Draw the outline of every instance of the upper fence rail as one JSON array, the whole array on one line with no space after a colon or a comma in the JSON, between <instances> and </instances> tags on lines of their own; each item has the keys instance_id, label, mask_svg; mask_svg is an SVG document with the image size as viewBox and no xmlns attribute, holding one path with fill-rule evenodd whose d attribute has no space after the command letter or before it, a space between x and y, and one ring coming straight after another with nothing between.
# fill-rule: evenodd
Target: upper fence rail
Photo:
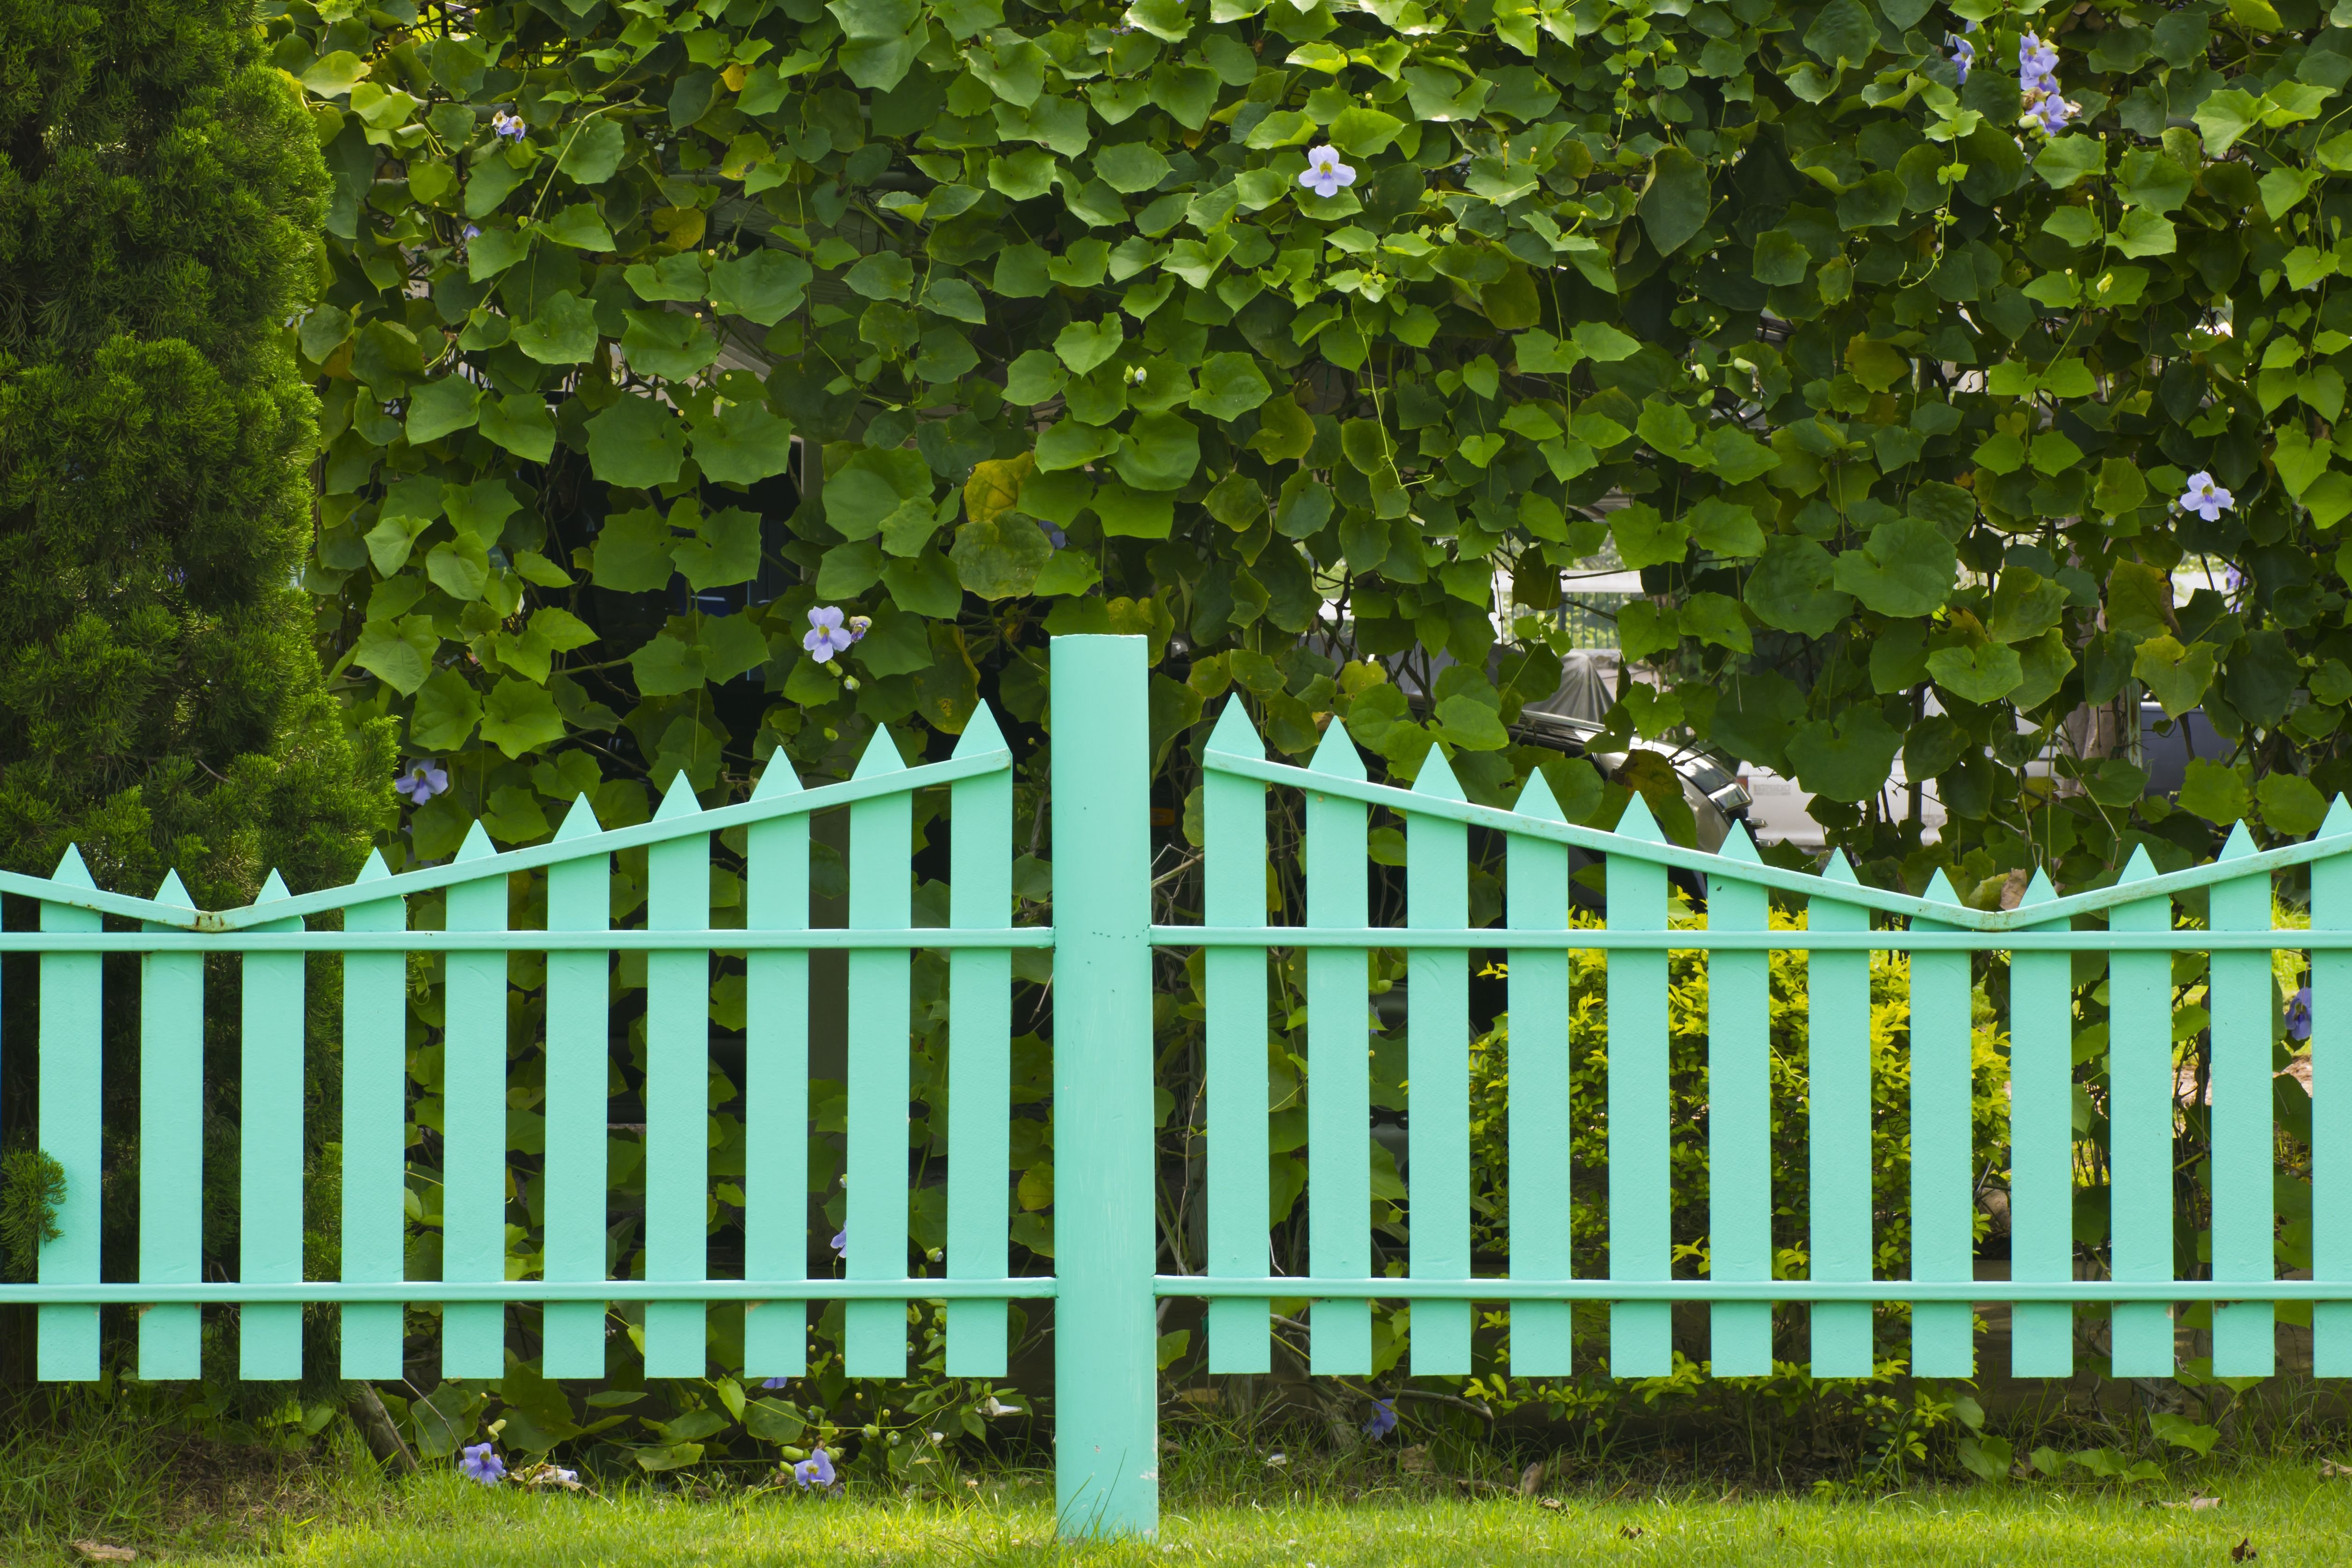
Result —
<instances>
[{"instance_id":1,"label":"upper fence rail","mask_svg":"<svg viewBox=\"0 0 2352 1568\"><path fill-rule=\"evenodd\" d=\"M492 876L542 869L588 854L618 852L787 817L812 815L887 795L937 787L1008 769L1013 758L984 704L967 732L982 743L960 746L952 759L891 769L811 788L802 787L789 767L771 764L751 801L661 816L630 826L595 830L595 842L562 837L478 858L461 859L300 895L285 894L223 910L202 910L159 897L149 899L13 872L0 872L0 893L143 921L165 930L135 933L145 939L173 932L243 933L261 925L339 911L353 903L438 891ZM0 950L145 951L162 944L143 941L124 946L71 949L50 942L14 941L29 933L0 933ZM794 933L797 945L854 945L856 940L809 931ZM583 795L571 808L594 822L594 812ZM240 951L232 942L208 950Z\"/></svg>"},{"instance_id":2,"label":"upper fence rail","mask_svg":"<svg viewBox=\"0 0 2352 1568\"><path fill-rule=\"evenodd\" d=\"M2258 851L2242 824L2235 826L2221 858L2202 866L2063 896L2053 896L2044 884L2044 901L1998 911L1848 882L1614 831L1579 826L1561 821L1541 774L1531 775L1518 807L1494 807L1265 759L1262 748L1224 749L1257 737L1244 723L1234 737L1213 737L1202 763L1205 772L1310 791L1414 816L1447 820L1711 876L1725 876L1776 891L1860 906L1885 915L1935 921L1977 932L2003 935L2059 920L2107 912L2118 904L2201 889L2227 879L2284 871L2352 851L2352 810L2340 796L2312 839ZM1800 933L1771 933L1794 947L1810 945ZM1894 934L1881 931L1864 945L1888 946L1877 939ZM2330 946L2343 939L2324 934Z\"/></svg>"}]
</instances>

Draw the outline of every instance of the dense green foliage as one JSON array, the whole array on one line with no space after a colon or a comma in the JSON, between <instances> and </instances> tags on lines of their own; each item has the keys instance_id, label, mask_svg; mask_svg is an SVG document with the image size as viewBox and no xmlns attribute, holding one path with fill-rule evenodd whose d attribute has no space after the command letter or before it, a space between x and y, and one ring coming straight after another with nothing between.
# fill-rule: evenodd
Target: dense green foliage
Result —
<instances>
[{"instance_id":1,"label":"dense green foliage","mask_svg":"<svg viewBox=\"0 0 2352 1568\"><path fill-rule=\"evenodd\" d=\"M1230 684L1250 692L1274 745L1302 752L1328 711L1405 776L1439 742L1475 796L1507 799L1534 760L1503 727L1550 679L1540 658L1485 677L1496 629L1540 648L1559 571L1610 548L1657 590L1620 621L1626 653L1663 671L1614 713L1621 731L1683 736L1797 773L1839 841L1917 884L1933 858L1960 860L1965 888L2033 858L2073 885L2113 869L2134 837L2177 861L2245 815L2283 835L2315 827L2347 680L2330 531L2352 507L2352 477L2328 472L2340 352L2329 106L2352 65L2352 33L2323 26L2307 1L2088 8L1893 5L919 5L910 1L553 5L286 8L277 58L308 84L337 182L328 300L299 334L330 392L322 529L313 575L364 711L401 715L415 752L459 752L457 790L417 814L415 850L444 855L473 808L510 841L543 834L549 804L687 766L701 790L735 789L771 746L837 768L840 739L877 721L955 730L983 687L1024 719L1043 712L1042 631L1147 628L1171 669L1154 710L1171 738ZM2045 813L2023 767L2074 710L2131 687L2180 712L2200 702L2236 751L2193 772L2182 814L2135 806L2142 779L2123 758L2065 757L2087 784ZM1877 800L1898 745L1961 824L1927 856ZM2045 32L2074 124L2053 138L2021 100L2014 60ZM814 605L871 615L866 640L829 663L800 651ZM2187 556L2238 563L2244 584L2173 609L2164 577ZM780 518L789 430L823 452L824 500ZM1355 184L1327 199L1299 185L1309 143L1354 159ZM2210 521L2171 502L2192 470L2236 492ZM1942 39L1978 19L1965 86ZM1433 688L1420 710L1364 654ZM1590 780L1562 792L1577 816L1609 809Z\"/></svg>"},{"instance_id":2,"label":"dense green foliage","mask_svg":"<svg viewBox=\"0 0 2352 1568\"><path fill-rule=\"evenodd\" d=\"M140 4L101 6L11 3L0 16L0 864L46 874L72 842L102 884L149 892L174 868L199 902L249 900L273 867L301 886L348 877L383 815L383 739L348 740L312 660L303 601L292 589L309 538L315 405L277 328L310 297L322 173L296 95L266 64L236 4Z\"/></svg>"}]
</instances>

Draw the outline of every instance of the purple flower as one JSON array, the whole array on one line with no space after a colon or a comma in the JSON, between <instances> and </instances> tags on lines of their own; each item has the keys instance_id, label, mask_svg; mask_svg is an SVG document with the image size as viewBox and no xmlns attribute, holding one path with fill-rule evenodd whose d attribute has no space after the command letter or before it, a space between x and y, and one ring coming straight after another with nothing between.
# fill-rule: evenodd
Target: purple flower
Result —
<instances>
[{"instance_id":1,"label":"purple flower","mask_svg":"<svg viewBox=\"0 0 2352 1568\"><path fill-rule=\"evenodd\" d=\"M838 1257L845 1257L846 1240L845 1225L831 1240L830 1244Z\"/></svg>"},{"instance_id":2,"label":"purple flower","mask_svg":"<svg viewBox=\"0 0 2352 1568\"><path fill-rule=\"evenodd\" d=\"M395 780L395 791L404 795L413 805L421 805L448 788L448 779L446 772L435 759L423 759L415 763Z\"/></svg>"},{"instance_id":3,"label":"purple flower","mask_svg":"<svg viewBox=\"0 0 2352 1568\"><path fill-rule=\"evenodd\" d=\"M488 1442L463 1448L459 1468L466 1477L484 1485L496 1485L506 1475L506 1468Z\"/></svg>"},{"instance_id":4,"label":"purple flower","mask_svg":"<svg viewBox=\"0 0 2352 1568\"><path fill-rule=\"evenodd\" d=\"M2054 73L2058 59L2057 50L2029 32L2021 38L2019 84L2028 110L2047 134L2054 135L2063 131L2080 107L2064 100Z\"/></svg>"},{"instance_id":5,"label":"purple flower","mask_svg":"<svg viewBox=\"0 0 2352 1568\"><path fill-rule=\"evenodd\" d=\"M1319 196L1329 198L1339 189L1352 184L1355 180L1355 170L1340 162L1339 151L1334 146L1327 144L1311 149L1307 154L1307 167L1298 177L1299 184L1311 189Z\"/></svg>"},{"instance_id":6,"label":"purple flower","mask_svg":"<svg viewBox=\"0 0 2352 1568\"><path fill-rule=\"evenodd\" d=\"M2200 471L2188 477L2186 492L2177 503L2185 510L2196 511L2205 521L2216 521L2222 510L2232 509L2234 504L2231 493L2217 485L2209 471Z\"/></svg>"},{"instance_id":7,"label":"purple flower","mask_svg":"<svg viewBox=\"0 0 2352 1568\"><path fill-rule=\"evenodd\" d=\"M836 654L848 648L862 636L862 628L845 629L843 611L837 607L819 605L807 612L811 629L803 637L803 647L818 663L830 663Z\"/></svg>"},{"instance_id":8,"label":"purple flower","mask_svg":"<svg viewBox=\"0 0 2352 1568\"><path fill-rule=\"evenodd\" d=\"M468 224L462 230L460 236L461 240L467 241L478 237L482 231L478 225Z\"/></svg>"},{"instance_id":9,"label":"purple flower","mask_svg":"<svg viewBox=\"0 0 2352 1568\"><path fill-rule=\"evenodd\" d=\"M527 135L528 129L523 120L519 116L502 110L495 112L491 123L494 133L499 137L511 141L519 141Z\"/></svg>"},{"instance_id":10,"label":"purple flower","mask_svg":"<svg viewBox=\"0 0 2352 1568\"><path fill-rule=\"evenodd\" d=\"M2020 39L2020 82L2021 90L2055 90L2054 69L2059 58L2054 47L2042 41L2031 31Z\"/></svg>"},{"instance_id":11,"label":"purple flower","mask_svg":"<svg viewBox=\"0 0 2352 1568\"><path fill-rule=\"evenodd\" d=\"M804 1490L813 1484L821 1489L830 1489L835 1482L835 1468L826 1451L820 1446L807 1458L793 1466L793 1475L797 1484Z\"/></svg>"},{"instance_id":12,"label":"purple flower","mask_svg":"<svg viewBox=\"0 0 2352 1568\"><path fill-rule=\"evenodd\" d=\"M1394 1401L1392 1397L1374 1399L1372 1414L1361 1427L1375 1442L1384 1437L1396 1427L1398 1419L1394 1408Z\"/></svg>"},{"instance_id":13,"label":"purple flower","mask_svg":"<svg viewBox=\"0 0 2352 1568\"><path fill-rule=\"evenodd\" d=\"M1951 58L1956 68L1959 84L1965 85L1969 74L1974 64L1975 53L1972 43L1965 37L1957 37L1952 39L1954 47Z\"/></svg>"},{"instance_id":14,"label":"purple flower","mask_svg":"<svg viewBox=\"0 0 2352 1568\"><path fill-rule=\"evenodd\" d=\"M1045 535L1054 549L1058 550L1065 548L1066 544L1066 535L1062 529L1045 520L1037 520L1037 525Z\"/></svg>"},{"instance_id":15,"label":"purple flower","mask_svg":"<svg viewBox=\"0 0 2352 1568\"><path fill-rule=\"evenodd\" d=\"M2312 1015L2311 988L2307 984L2298 990L2288 1001L2284 1009L2284 1028L2289 1038L2299 1041L2307 1041L2312 1036Z\"/></svg>"}]
</instances>

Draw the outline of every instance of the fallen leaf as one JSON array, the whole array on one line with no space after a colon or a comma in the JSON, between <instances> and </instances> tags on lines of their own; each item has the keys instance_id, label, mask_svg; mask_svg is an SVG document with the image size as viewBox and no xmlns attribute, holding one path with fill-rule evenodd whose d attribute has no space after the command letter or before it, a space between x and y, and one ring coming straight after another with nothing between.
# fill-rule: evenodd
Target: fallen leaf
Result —
<instances>
[{"instance_id":1,"label":"fallen leaf","mask_svg":"<svg viewBox=\"0 0 2352 1568\"><path fill-rule=\"evenodd\" d=\"M75 1551L87 1562L99 1563L131 1563L136 1561L138 1554L134 1549L89 1540L77 1540L72 1542Z\"/></svg>"},{"instance_id":2,"label":"fallen leaf","mask_svg":"<svg viewBox=\"0 0 2352 1568\"><path fill-rule=\"evenodd\" d=\"M2168 1509L2197 1510L2201 1510L2220 1506L2221 1500L2213 1496L2200 1494L2184 1500L2164 1501L2160 1506Z\"/></svg>"},{"instance_id":3,"label":"fallen leaf","mask_svg":"<svg viewBox=\"0 0 2352 1568\"><path fill-rule=\"evenodd\" d=\"M1545 1465L1539 1461L1528 1465L1519 1479L1519 1490L1522 1497L1531 1498L1537 1495L1545 1477Z\"/></svg>"},{"instance_id":4,"label":"fallen leaf","mask_svg":"<svg viewBox=\"0 0 2352 1568\"><path fill-rule=\"evenodd\" d=\"M2352 1465L2342 1464L2333 1460L2322 1460L2318 1473L2324 1479L2352 1478Z\"/></svg>"},{"instance_id":5,"label":"fallen leaf","mask_svg":"<svg viewBox=\"0 0 2352 1568\"><path fill-rule=\"evenodd\" d=\"M2256 1560L2259 1554L2257 1551L2252 1547L2250 1538L2243 1538L2231 1550L2230 1560L2233 1563L2243 1563Z\"/></svg>"},{"instance_id":6,"label":"fallen leaf","mask_svg":"<svg viewBox=\"0 0 2352 1568\"><path fill-rule=\"evenodd\" d=\"M1557 1498L1547 1497L1538 1500L1540 1506L1548 1510L1558 1511L1564 1510L1564 1504L1562 1500Z\"/></svg>"},{"instance_id":7,"label":"fallen leaf","mask_svg":"<svg viewBox=\"0 0 2352 1568\"><path fill-rule=\"evenodd\" d=\"M1409 1472L1428 1473L1433 1469L1425 1445L1415 1445L1399 1451L1399 1468Z\"/></svg>"},{"instance_id":8,"label":"fallen leaf","mask_svg":"<svg viewBox=\"0 0 2352 1568\"><path fill-rule=\"evenodd\" d=\"M1644 1532L1640 1526L1627 1525L1621 1527L1619 1534L1622 1539L1633 1540L1641 1538Z\"/></svg>"}]
</instances>

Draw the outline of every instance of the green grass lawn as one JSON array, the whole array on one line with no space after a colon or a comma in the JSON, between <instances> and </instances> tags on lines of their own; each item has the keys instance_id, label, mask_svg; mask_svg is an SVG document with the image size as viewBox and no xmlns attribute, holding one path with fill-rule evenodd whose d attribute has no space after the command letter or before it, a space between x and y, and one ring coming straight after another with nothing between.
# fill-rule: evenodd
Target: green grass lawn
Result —
<instances>
[{"instance_id":1,"label":"green grass lawn","mask_svg":"<svg viewBox=\"0 0 2352 1568\"><path fill-rule=\"evenodd\" d=\"M251 1564L256 1558L327 1568L448 1564L472 1568L562 1568L594 1564L984 1564L1036 1563L1346 1565L1594 1563L1998 1564L2223 1564L2242 1540L2269 1565L2352 1563L2352 1480L2323 1479L2308 1460L2209 1470L2199 1485L2219 1502L2200 1510L2179 1506L2199 1489L2163 1482L2127 1491L2035 1485L1941 1487L1853 1501L1623 1486L1612 1491L1555 1489L1549 1507L1498 1489L1465 1501L1431 1481L1309 1498L1270 1488L1251 1498L1170 1496L1159 1543L1056 1548L1047 1481L1021 1475L987 1479L961 1504L890 1499L820 1500L762 1493L698 1501L641 1489L602 1497L479 1488L442 1469L407 1483L351 1482L314 1500L314 1512L255 1521L236 1556L191 1554L154 1542L141 1561ZM38 1549L25 1563L76 1561Z\"/></svg>"}]
</instances>

